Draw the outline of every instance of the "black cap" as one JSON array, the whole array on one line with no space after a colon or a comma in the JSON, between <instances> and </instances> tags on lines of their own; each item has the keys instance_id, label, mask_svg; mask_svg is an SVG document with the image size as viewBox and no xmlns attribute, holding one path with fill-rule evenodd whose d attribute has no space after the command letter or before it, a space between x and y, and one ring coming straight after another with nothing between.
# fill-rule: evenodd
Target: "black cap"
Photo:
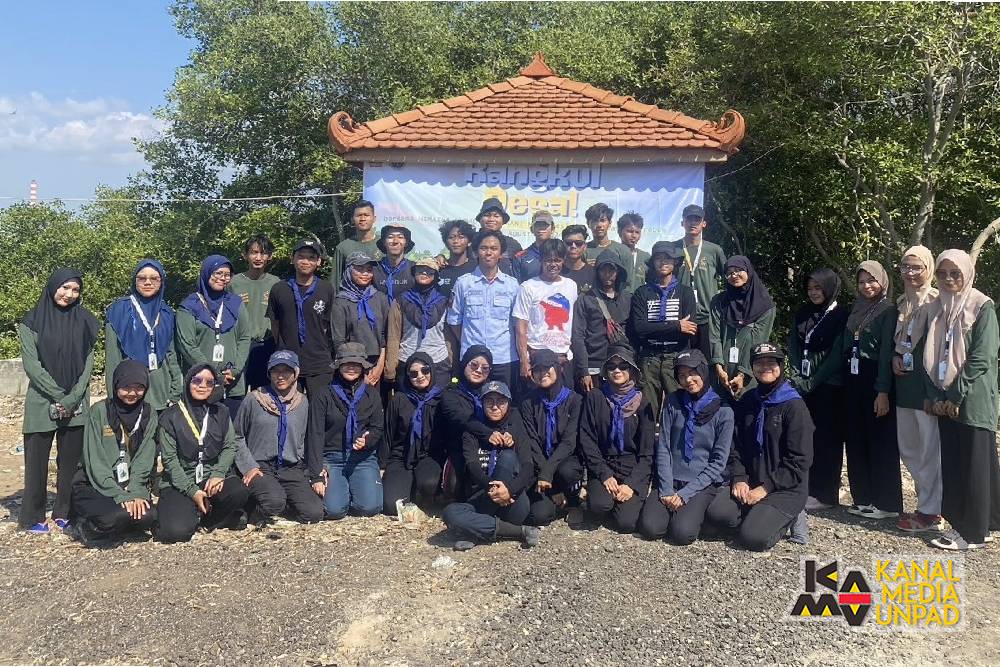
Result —
<instances>
[{"instance_id":1,"label":"black cap","mask_svg":"<svg viewBox=\"0 0 1000 667\"><path fill-rule=\"evenodd\" d=\"M690 349L678 353L674 362L676 367L697 368L702 365L707 366L708 362L703 353L698 349Z\"/></svg>"},{"instance_id":2,"label":"black cap","mask_svg":"<svg viewBox=\"0 0 1000 667\"><path fill-rule=\"evenodd\" d=\"M696 204L690 204L683 209L682 214L682 219L686 219L690 217L695 217L700 219L704 219L705 215L704 207Z\"/></svg>"},{"instance_id":3,"label":"black cap","mask_svg":"<svg viewBox=\"0 0 1000 667\"><path fill-rule=\"evenodd\" d=\"M541 349L532 353L530 359L530 368L557 368L560 366L558 357L555 352L547 349Z\"/></svg>"},{"instance_id":4,"label":"black cap","mask_svg":"<svg viewBox=\"0 0 1000 667\"><path fill-rule=\"evenodd\" d=\"M753 347L751 354L751 362L764 358L773 358L779 361L784 361L785 355L781 347L769 342L763 342Z\"/></svg>"},{"instance_id":5,"label":"black cap","mask_svg":"<svg viewBox=\"0 0 1000 667\"><path fill-rule=\"evenodd\" d=\"M323 257L324 252L322 244L315 240L311 239L300 239L293 248L292 254L302 249L308 248L316 252L319 257Z\"/></svg>"},{"instance_id":6,"label":"black cap","mask_svg":"<svg viewBox=\"0 0 1000 667\"><path fill-rule=\"evenodd\" d=\"M668 241L657 241L653 246L651 250L650 257L654 257L659 254L665 255L672 260L679 260L683 258L683 250L677 243Z\"/></svg>"},{"instance_id":7,"label":"black cap","mask_svg":"<svg viewBox=\"0 0 1000 667\"><path fill-rule=\"evenodd\" d=\"M510 400L513 398L507 384L501 381L493 380L494 381L489 381L481 388L480 396L483 397L491 393L495 393L503 396Z\"/></svg>"}]
</instances>

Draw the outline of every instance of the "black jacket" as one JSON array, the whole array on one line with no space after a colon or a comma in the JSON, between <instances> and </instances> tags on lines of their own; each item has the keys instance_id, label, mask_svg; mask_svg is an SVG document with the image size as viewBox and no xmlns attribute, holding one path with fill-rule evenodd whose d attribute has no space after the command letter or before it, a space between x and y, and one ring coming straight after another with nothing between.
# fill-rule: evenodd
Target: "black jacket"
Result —
<instances>
[{"instance_id":1,"label":"black jacket","mask_svg":"<svg viewBox=\"0 0 1000 667\"><path fill-rule=\"evenodd\" d=\"M458 384L451 384L443 392L437 408L438 414L435 424L436 429L443 432L447 450L453 461L458 461L462 451L462 441L461 434L468 430L472 432L477 438L488 438L493 431L480 421L474 419L475 407L473 401L460 390Z\"/></svg>"},{"instance_id":2,"label":"black jacket","mask_svg":"<svg viewBox=\"0 0 1000 667\"><path fill-rule=\"evenodd\" d=\"M507 488L514 499L535 483L533 452L536 446L525 430L523 418L516 408L510 408L504 420L497 424L489 424L473 420L491 432L498 431L510 433L514 441L513 447L518 460L519 469L515 478ZM488 441L477 436L470 429L462 435L462 447L467 491L469 495L488 488L490 480L487 465L490 451L494 448Z\"/></svg>"},{"instance_id":3,"label":"black jacket","mask_svg":"<svg viewBox=\"0 0 1000 667\"><path fill-rule=\"evenodd\" d=\"M410 451L411 420L415 410L415 406L403 391L396 391L387 406L386 414L385 451L384 463L400 463L408 470L414 469L419 461L429 456L442 465L448 456L445 447L446 433L444 428L435 428L438 408L441 399L440 395L430 400L424 407L423 420L423 437L414 444L414 451Z\"/></svg>"},{"instance_id":4,"label":"black jacket","mask_svg":"<svg viewBox=\"0 0 1000 667\"><path fill-rule=\"evenodd\" d=\"M651 473L655 423L651 406L644 397L636 413L625 421L625 451L620 455L610 437L612 410L602 392L596 388L585 396L580 422L579 446L591 477L602 482L612 476L631 487L636 493L645 496Z\"/></svg>"},{"instance_id":5,"label":"black jacket","mask_svg":"<svg viewBox=\"0 0 1000 667\"><path fill-rule=\"evenodd\" d=\"M520 408L527 434L537 445L534 455L537 480L552 482L557 468L565 460L576 453L578 441L579 421L583 401L580 395L574 392L556 409L556 427L553 439L553 449L551 455L547 457L545 453L546 411L542 403L541 395L537 389L522 401Z\"/></svg>"},{"instance_id":6,"label":"black jacket","mask_svg":"<svg viewBox=\"0 0 1000 667\"><path fill-rule=\"evenodd\" d=\"M597 259L596 267L606 263L612 263L619 269L616 284L616 293L614 298L607 297L596 284L588 291L580 294L574 306L571 349L573 354L575 377L581 378L589 374L589 368L601 368L607 359L609 342L607 322L598 303L603 301L612 319L626 329L630 314L632 293L624 287L628 280L628 271L613 251L605 250Z\"/></svg>"},{"instance_id":7,"label":"black jacket","mask_svg":"<svg viewBox=\"0 0 1000 667\"><path fill-rule=\"evenodd\" d=\"M679 352L689 348L691 336L680 333L679 321L687 316L693 321L696 313L697 305L693 291L688 285L678 284L674 293L667 301L666 321L659 321L659 310L660 296L658 287L648 283L639 287L632 296L630 322L632 329L631 335L636 349L642 353Z\"/></svg>"},{"instance_id":8,"label":"black jacket","mask_svg":"<svg viewBox=\"0 0 1000 667\"><path fill-rule=\"evenodd\" d=\"M328 388L315 396L309 395L309 422L306 440L306 455L311 481L320 481L320 476L324 466L324 452L344 452L347 420L347 407L339 397L335 395L332 389ZM357 408L358 415L356 437L368 432L365 452L378 452L384 429L384 416L378 389L368 386ZM346 443L347 449L351 451L353 443Z\"/></svg>"}]
</instances>

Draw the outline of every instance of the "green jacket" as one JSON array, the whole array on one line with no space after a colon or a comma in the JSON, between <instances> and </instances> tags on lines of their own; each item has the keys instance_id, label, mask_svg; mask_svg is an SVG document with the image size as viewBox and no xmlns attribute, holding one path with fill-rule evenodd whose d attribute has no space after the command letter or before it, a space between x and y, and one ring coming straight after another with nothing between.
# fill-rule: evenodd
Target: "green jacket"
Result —
<instances>
[{"instance_id":1,"label":"green jacket","mask_svg":"<svg viewBox=\"0 0 1000 667\"><path fill-rule=\"evenodd\" d=\"M955 380L947 390L943 390L932 383L929 372L937 373L937 369L927 369L924 375L928 397L932 400L941 401L948 400L961 407L957 421L968 426L996 432L998 419L998 349L1000 345L1000 332L994 303L990 302L983 306L975 323L965 335L967 355L965 363ZM949 443L942 443L943 448Z\"/></svg>"},{"instance_id":2,"label":"green jacket","mask_svg":"<svg viewBox=\"0 0 1000 667\"><path fill-rule=\"evenodd\" d=\"M862 361L874 362L877 366L874 386L875 392L888 393L892 391L894 376L891 367L891 362L895 348L894 334L897 316L896 306L891 306L869 323L859 334L859 356ZM854 331L846 330L843 338L842 355L846 379L850 379L849 368L854 342Z\"/></svg>"},{"instance_id":3,"label":"green jacket","mask_svg":"<svg viewBox=\"0 0 1000 667\"><path fill-rule=\"evenodd\" d=\"M250 326L252 342L259 342L272 338L271 322L267 315L270 289L281 280L272 274L266 273L258 279L254 280L250 278L243 272L234 276L229 286L229 291L241 297L243 304L241 315L245 312Z\"/></svg>"},{"instance_id":4,"label":"green jacket","mask_svg":"<svg viewBox=\"0 0 1000 667\"><path fill-rule=\"evenodd\" d=\"M227 391L227 397L240 397L246 394L245 370L250 348L250 327L245 312L242 308L235 326L221 335L220 342L225 346L223 361L216 363L212 362L213 349L216 343L214 330L200 322L186 309L178 309L176 316L175 346L179 357L180 366L183 373L195 365L201 363L212 364L220 373L229 362L233 364L236 381Z\"/></svg>"},{"instance_id":5,"label":"green jacket","mask_svg":"<svg viewBox=\"0 0 1000 667\"><path fill-rule=\"evenodd\" d=\"M629 251L625 265L628 272L628 281L626 286L630 291L634 292L646 282L646 277L650 253L637 247L634 259L631 252L626 245L626 250Z\"/></svg>"},{"instance_id":6,"label":"green jacket","mask_svg":"<svg viewBox=\"0 0 1000 667\"><path fill-rule=\"evenodd\" d=\"M145 401L150 404L152 408L159 412L166 408L169 402L178 400L182 390L183 378L174 346L172 346L162 364L155 370L149 371L149 387L145 396ZM123 360L124 355L112 326L109 322L105 327L105 379L108 397L112 395L113 388L112 384L114 371Z\"/></svg>"},{"instance_id":7,"label":"green jacket","mask_svg":"<svg viewBox=\"0 0 1000 667\"><path fill-rule=\"evenodd\" d=\"M811 393L822 385L843 386L844 382L844 367L841 355L844 331L838 336L828 350L810 350L808 357L811 372L808 378L801 375L801 365L803 357L803 349L797 331L793 328L789 336L787 357L788 361L787 368L788 378L794 388L803 395Z\"/></svg>"},{"instance_id":8,"label":"green jacket","mask_svg":"<svg viewBox=\"0 0 1000 667\"><path fill-rule=\"evenodd\" d=\"M126 459L129 469L129 478L124 488L117 482L116 471L120 451L118 437L111 429L107 418L106 399L92 406L85 426L82 459L82 467L91 485L103 495L111 498L119 504L128 500L141 499L150 500L148 484L156 462L156 445L157 415L152 405L146 404L152 412L140 443L126 451Z\"/></svg>"},{"instance_id":9,"label":"green jacket","mask_svg":"<svg viewBox=\"0 0 1000 667\"><path fill-rule=\"evenodd\" d=\"M93 370L94 360L93 349L87 356L84 371L80 378L69 392L65 392L43 367L38 355L36 333L23 324L18 323L17 328L21 349L21 357L24 371L30 381L25 398L22 434L51 432L61 428L84 426L90 406L89 393L89 384ZM72 412L82 405L82 412L69 419L53 420L49 417L49 407L57 402L67 410Z\"/></svg>"},{"instance_id":10,"label":"green jacket","mask_svg":"<svg viewBox=\"0 0 1000 667\"><path fill-rule=\"evenodd\" d=\"M925 337L921 336L912 351L913 357L913 370L902 375L894 375L895 389L895 403L897 407L918 410L922 410L927 393L925 383L926 374L923 367L923 356L925 344ZM893 356L900 356L898 353Z\"/></svg>"},{"instance_id":11,"label":"green jacket","mask_svg":"<svg viewBox=\"0 0 1000 667\"><path fill-rule=\"evenodd\" d=\"M710 367L721 364L731 379L739 371L746 376L744 391L756 385L750 362L750 356L753 346L769 340L777 309L773 307L763 314L756 322L741 328L735 327L727 321L723 312L723 302L722 295L717 295L712 301L709 313L709 331L711 351ZM729 350L735 344L739 351L739 360L736 364L729 362ZM714 385L718 384L718 378L713 370L712 375ZM728 394L728 390L716 385L716 390Z\"/></svg>"},{"instance_id":12,"label":"green jacket","mask_svg":"<svg viewBox=\"0 0 1000 667\"><path fill-rule=\"evenodd\" d=\"M178 450L176 438L168 429L161 426L157 431L157 439L161 452L161 458L164 469L164 481L178 491L192 498L202 487L195 482L195 472L198 461L186 459ZM215 460L204 460L205 481L212 478L224 478L228 476L236 456L236 441L234 429L230 420L223 448Z\"/></svg>"},{"instance_id":13,"label":"green jacket","mask_svg":"<svg viewBox=\"0 0 1000 667\"><path fill-rule=\"evenodd\" d=\"M695 290L698 307L694 321L699 325L708 323L710 318L711 302L720 290L720 284L725 278L725 265L727 258L722 248L716 244L702 240L702 245L701 255L694 270L694 277L686 259L681 260L677 274L680 281ZM697 248L692 246L687 248L690 260L693 264L698 254ZM685 241L677 242L683 246Z\"/></svg>"}]
</instances>

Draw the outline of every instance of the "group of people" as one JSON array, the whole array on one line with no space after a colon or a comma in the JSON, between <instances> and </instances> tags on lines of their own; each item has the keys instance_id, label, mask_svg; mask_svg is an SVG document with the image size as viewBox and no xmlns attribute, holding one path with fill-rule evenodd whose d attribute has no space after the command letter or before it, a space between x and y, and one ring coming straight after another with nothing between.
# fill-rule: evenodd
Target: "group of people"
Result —
<instances>
[{"instance_id":1,"label":"group of people","mask_svg":"<svg viewBox=\"0 0 1000 667\"><path fill-rule=\"evenodd\" d=\"M73 527L84 542L139 529L164 542L187 541L200 528L240 528L285 517L308 523L354 515L397 514L400 502L443 507L443 521L459 535L458 550L499 539L537 545L541 527L576 509L583 523L688 545L704 534L732 533L746 549L767 550L783 537L806 543L809 513L838 506L844 448L853 505L846 511L870 519L897 519L902 531L936 531L932 545L954 550L981 548L1000 525L1000 471L996 451L998 327L993 301L974 288L975 270L967 253L949 249L936 258L922 245L908 250L898 264L905 291L894 301L890 276L877 261L862 262L855 273L858 295L850 309L839 302L841 278L829 268L808 275L786 349L770 341L776 306L747 256L731 256L704 238L705 214L697 204L683 209L684 239L639 249L644 219L630 211L617 219L619 243L609 237L614 211L598 203L556 237L552 214L538 210L531 219L534 242L526 248L501 231L510 218L498 199L487 199L476 217L480 229L463 220L447 221L439 230L448 254L411 260L411 230L391 223L376 230L375 206L363 200L353 208L354 236L335 247L331 280L319 276L326 252L315 238L297 242L290 259L294 274L284 281L267 272L275 248L264 235L244 245L245 272L219 254L204 259L196 289L174 310L165 302L166 272L155 259L138 262L128 294L108 307L104 332L107 399L90 406L89 390L100 323L82 305L83 277L78 271L58 269L18 328L29 387L25 401L25 488L19 524L34 534ZM57 492L50 525L45 518L47 465L53 437L57 440ZM903 515L900 458L916 481L917 510Z\"/></svg>"}]
</instances>

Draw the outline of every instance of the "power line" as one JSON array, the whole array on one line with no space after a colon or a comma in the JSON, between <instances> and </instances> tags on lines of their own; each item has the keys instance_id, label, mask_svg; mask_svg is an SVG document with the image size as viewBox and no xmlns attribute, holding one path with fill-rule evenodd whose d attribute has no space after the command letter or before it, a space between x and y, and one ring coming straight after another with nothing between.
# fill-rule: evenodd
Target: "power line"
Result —
<instances>
[{"instance_id":1,"label":"power line","mask_svg":"<svg viewBox=\"0 0 1000 667\"><path fill-rule=\"evenodd\" d=\"M361 194L359 191L347 191L349 192L287 195L274 195L250 197L220 198L155 199L145 198L67 198L57 197L41 198L32 201L43 202L51 202L55 201L68 202L85 202L104 203L108 202L165 204L172 203L200 203L260 201L294 199L318 199ZM23 202L30 201L22 197L8 196L0 196L0 200L11 200Z\"/></svg>"}]
</instances>

